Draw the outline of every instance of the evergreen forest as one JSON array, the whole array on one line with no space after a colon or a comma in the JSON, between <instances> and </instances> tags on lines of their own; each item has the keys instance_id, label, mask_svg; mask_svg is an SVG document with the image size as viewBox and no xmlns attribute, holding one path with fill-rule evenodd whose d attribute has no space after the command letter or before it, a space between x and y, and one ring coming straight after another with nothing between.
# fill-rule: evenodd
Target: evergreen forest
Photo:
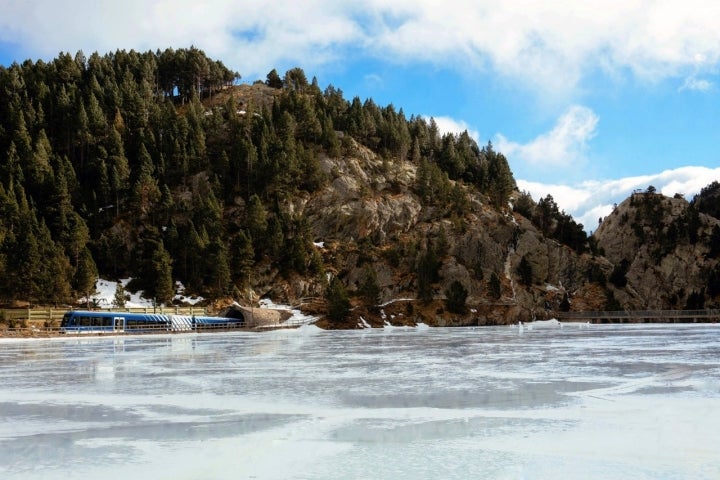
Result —
<instances>
[{"instance_id":1,"label":"evergreen forest","mask_svg":"<svg viewBox=\"0 0 720 480\"><path fill-rule=\"evenodd\" d=\"M192 292L212 299L233 296L251 286L253 269L262 261L286 275L318 275L323 269L306 221L284 206L295 197L308 198L332 180L320 165L320 156L342 157L354 141L370 149L389 163L411 162L418 167L414 192L423 204L461 216L466 206L457 186L473 189L497 210L505 210L516 187L507 159L489 144L480 148L468 134L442 134L433 120L407 114L391 105L379 106L372 99L344 98L342 90L331 85L321 89L316 78L309 81L300 67L280 74L274 70L256 83L258 95L242 97L228 93L240 88L240 75L195 47L152 52L118 51L106 54L61 53L50 62L28 60L0 70L0 303L19 300L46 305L68 304L92 292L97 275L110 279L134 278L131 288L145 291L145 296L166 304L172 302L175 281L180 281ZM537 204L521 193L514 207L550 236L582 253L589 243L582 227L558 209L550 195ZM456 285L450 296L464 300L466 294Z\"/></svg>"}]
</instances>

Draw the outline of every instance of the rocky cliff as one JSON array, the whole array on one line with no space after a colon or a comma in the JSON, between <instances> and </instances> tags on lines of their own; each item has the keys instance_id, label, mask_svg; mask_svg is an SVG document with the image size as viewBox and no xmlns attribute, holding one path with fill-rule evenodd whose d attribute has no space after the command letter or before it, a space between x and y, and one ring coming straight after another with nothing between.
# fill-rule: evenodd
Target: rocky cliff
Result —
<instances>
[{"instance_id":1,"label":"rocky cliff","mask_svg":"<svg viewBox=\"0 0 720 480\"><path fill-rule=\"evenodd\" d=\"M702 195L688 203L680 194L672 198L658 194L652 188L644 192L637 192L619 205L614 210L602 223L594 234L599 249L614 268L610 284L620 305L629 309L671 309L716 307L718 259L717 252L717 234L720 222L717 218L702 212Z\"/></svg>"},{"instance_id":2,"label":"rocky cliff","mask_svg":"<svg viewBox=\"0 0 720 480\"><path fill-rule=\"evenodd\" d=\"M683 308L693 293L702 291L711 262L707 261L708 242L668 236L667 230L678 231L687 221L688 201L655 194L639 194L620 205L602 224L589 242L598 244L594 251L579 252L543 234L533 222L509 206L497 209L471 188L460 187L466 199L463 214L423 203L415 188L418 165L384 159L353 141L349 154L338 158L322 157L322 168L330 178L326 187L312 195L293 199L283 207L293 215L306 219L325 267L323 276L284 279L268 265L258 274L257 292L296 304L315 299L304 306L322 312L321 300L328 277L339 277L349 293L353 310L341 327L352 327L365 321L371 324L424 322L435 325L501 324L552 317L562 310L645 309ZM429 248L435 250L437 262L429 296L421 300L419 266ZM458 313L448 308L448 291L456 281L467 291L464 309ZM707 238L719 220L701 213L698 238ZM376 303L363 300L363 288L370 271L378 289Z\"/></svg>"}]
</instances>

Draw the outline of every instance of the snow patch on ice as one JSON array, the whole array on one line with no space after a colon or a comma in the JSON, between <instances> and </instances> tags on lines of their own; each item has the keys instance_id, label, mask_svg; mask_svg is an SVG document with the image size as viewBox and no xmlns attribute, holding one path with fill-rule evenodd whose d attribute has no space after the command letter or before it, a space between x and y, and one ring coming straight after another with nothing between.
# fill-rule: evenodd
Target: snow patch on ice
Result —
<instances>
[{"instance_id":1,"label":"snow patch on ice","mask_svg":"<svg viewBox=\"0 0 720 480\"><path fill-rule=\"evenodd\" d=\"M324 330L320 328L313 324L304 324L294 330L298 333L302 335L313 335L324 332Z\"/></svg>"},{"instance_id":2,"label":"snow patch on ice","mask_svg":"<svg viewBox=\"0 0 720 480\"><path fill-rule=\"evenodd\" d=\"M553 318L548 320L538 320L526 323L519 322L519 328L522 333L524 327L526 327L529 332L534 329L553 328L562 328L562 323L557 320L557 319Z\"/></svg>"}]
</instances>

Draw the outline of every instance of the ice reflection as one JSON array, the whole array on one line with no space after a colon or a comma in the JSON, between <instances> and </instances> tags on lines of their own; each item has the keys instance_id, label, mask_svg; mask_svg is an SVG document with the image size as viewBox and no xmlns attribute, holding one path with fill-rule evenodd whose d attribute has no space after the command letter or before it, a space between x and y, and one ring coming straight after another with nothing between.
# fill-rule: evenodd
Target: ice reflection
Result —
<instances>
[{"instance_id":1,"label":"ice reflection","mask_svg":"<svg viewBox=\"0 0 720 480\"><path fill-rule=\"evenodd\" d=\"M522 330L515 327L464 329L380 329L346 332L323 332L313 327L256 334L188 334L133 337L79 338L0 342L0 476L4 479L114 478L235 478L284 479L386 478L403 479L466 478L720 478L720 460L714 449L720 418L720 327L712 325L670 326L624 325Z\"/></svg>"}]
</instances>

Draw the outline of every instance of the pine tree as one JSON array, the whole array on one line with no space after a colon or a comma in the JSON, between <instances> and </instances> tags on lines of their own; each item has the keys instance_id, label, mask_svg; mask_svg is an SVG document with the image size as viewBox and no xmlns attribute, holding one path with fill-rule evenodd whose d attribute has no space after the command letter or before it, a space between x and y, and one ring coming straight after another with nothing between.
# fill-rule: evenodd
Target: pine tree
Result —
<instances>
[{"instance_id":1,"label":"pine tree","mask_svg":"<svg viewBox=\"0 0 720 480\"><path fill-rule=\"evenodd\" d=\"M324 265L322 257L317 248L313 248L310 252L310 257L308 263L308 273L309 273L317 277L322 277L325 273Z\"/></svg>"},{"instance_id":2,"label":"pine tree","mask_svg":"<svg viewBox=\"0 0 720 480\"><path fill-rule=\"evenodd\" d=\"M8 149L4 163L0 165L0 172L2 175L0 178L5 182L14 181L21 184L25 181L25 176L21 165L21 161L16 147L14 141L11 141Z\"/></svg>"},{"instance_id":3,"label":"pine tree","mask_svg":"<svg viewBox=\"0 0 720 480\"><path fill-rule=\"evenodd\" d=\"M624 288L627 284L627 279L626 275L628 272L630 267L630 263L627 259L623 259L619 264L615 265L611 274L609 278L609 281L618 288Z\"/></svg>"},{"instance_id":4,"label":"pine tree","mask_svg":"<svg viewBox=\"0 0 720 480\"><path fill-rule=\"evenodd\" d=\"M308 82L305 73L300 67L296 67L286 71L285 76L283 82L285 87L292 90L301 92L308 86Z\"/></svg>"},{"instance_id":5,"label":"pine tree","mask_svg":"<svg viewBox=\"0 0 720 480\"><path fill-rule=\"evenodd\" d=\"M329 116L323 116L322 125L322 134L321 141L323 146L331 157L339 157L341 153L340 142L334 127L332 118Z\"/></svg>"},{"instance_id":6,"label":"pine tree","mask_svg":"<svg viewBox=\"0 0 720 480\"><path fill-rule=\"evenodd\" d=\"M38 222L35 210L29 207L24 190L21 186L17 186L14 191L16 198L18 215L13 226L12 233L6 240L7 273L9 274L8 283L12 297L17 298L23 298L29 300L36 300L38 292L38 280L44 259L41 255L37 236Z\"/></svg>"},{"instance_id":7,"label":"pine tree","mask_svg":"<svg viewBox=\"0 0 720 480\"><path fill-rule=\"evenodd\" d=\"M444 257L448 255L450 250L450 245L445 228L443 224L441 224L438 230L437 237L433 243L435 254L439 257Z\"/></svg>"},{"instance_id":8,"label":"pine tree","mask_svg":"<svg viewBox=\"0 0 720 480\"><path fill-rule=\"evenodd\" d=\"M449 177L454 180L460 178L465 171L465 167L460 156L457 153L455 149L455 137L451 134L447 134L443 136L442 143L442 148L439 154L438 162L441 168L448 173Z\"/></svg>"},{"instance_id":9,"label":"pine tree","mask_svg":"<svg viewBox=\"0 0 720 480\"><path fill-rule=\"evenodd\" d=\"M497 300L501 297L502 293L502 289L500 279L496 272L493 272L490 278L488 287L490 295L493 299Z\"/></svg>"},{"instance_id":10,"label":"pine tree","mask_svg":"<svg viewBox=\"0 0 720 480\"><path fill-rule=\"evenodd\" d=\"M43 259L44 265L40 270L37 283L38 289L38 300L44 303L54 304L54 305L67 303L71 296L70 292L71 288L69 279L72 277L72 269L69 260L65 254L62 247L55 243L51 237L50 231L44 221L41 221L38 228L37 234L40 257Z\"/></svg>"},{"instance_id":11,"label":"pine tree","mask_svg":"<svg viewBox=\"0 0 720 480\"><path fill-rule=\"evenodd\" d=\"M490 142L483 150L487 165L487 185L486 190L493 205L497 208L504 206L507 202L510 195L516 186L509 166L505 157L500 153L494 151Z\"/></svg>"},{"instance_id":12,"label":"pine tree","mask_svg":"<svg viewBox=\"0 0 720 480\"><path fill-rule=\"evenodd\" d=\"M253 267L255 262L255 253L251 239L242 229L234 238L232 242L231 253L232 277L236 282L246 285L251 282L251 275L253 271Z\"/></svg>"},{"instance_id":13,"label":"pine tree","mask_svg":"<svg viewBox=\"0 0 720 480\"><path fill-rule=\"evenodd\" d=\"M533 274L532 267L526 256L522 256L517 268L517 272L520 278L520 282L525 286L529 286L532 284Z\"/></svg>"},{"instance_id":14,"label":"pine tree","mask_svg":"<svg viewBox=\"0 0 720 480\"><path fill-rule=\"evenodd\" d=\"M267 233L266 234L263 242L258 243L256 249L266 253L271 258L276 258L284 252L286 241L282 225L276 216L272 216L268 221Z\"/></svg>"},{"instance_id":15,"label":"pine tree","mask_svg":"<svg viewBox=\"0 0 720 480\"><path fill-rule=\"evenodd\" d=\"M107 121L98 100L93 93L90 93L85 110L87 113L89 130L94 139L102 138L107 133Z\"/></svg>"},{"instance_id":16,"label":"pine tree","mask_svg":"<svg viewBox=\"0 0 720 480\"><path fill-rule=\"evenodd\" d=\"M111 126L107 142L108 159L109 181L110 187L114 197L116 215L120 214L120 202L121 196L128 187L128 182L130 175L130 169L128 160L125 155L122 139L119 132L115 126Z\"/></svg>"},{"instance_id":17,"label":"pine tree","mask_svg":"<svg viewBox=\"0 0 720 480\"><path fill-rule=\"evenodd\" d=\"M707 254L708 258L712 258L717 259L720 255L720 226L716 225L713 228L709 237L707 240L709 250Z\"/></svg>"},{"instance_id":18,"label":"pine tree","mask_svg":"<svg viewBox=\"0 0 720 480\"><path fill-rule=\"evenodd\" d=\"M362 298L366 307L375 307L380 301L380 288L377 282L377 275L375 269L366 264L365 268L363 280L359 287L358 292Z\"/></svg>"},{"instance_id":19,"label":"pine tree","mask_svg":"<svg viewBox=\"0 0 720 480\"><path fill-rule=\"evenodd\" d=\"M432 198L432 187L430 184L430 163L422 157L421 159L417 170L416 179L416 190L421 199L425 202L429 202Z\"/></svg>"},{"instance_id":20,"label":"pine tree","mask_svg":"<svg viewBox=\"0 0 720 480\"><path fill-rule=\"evenodd\" d=\"M153 291L155 300L159 303L165 304L169 304L172 300L174 296L174 286L172 278L172 267L171 269L172 260L169 254L165 249L162 241L160 241L152 256L152 264L154 279Z\"/></svg>"},{"instance_id":21,"label":"pine tree","mask_svg":"<svg viewBox=\"0 0 720 480\"><path fill-rule=\"evenodd\" d=\"M202 288L203 272L205 251L209 243L209 239L205 230L201 227L199 232L191 221L190 226L186 239L182 243L184 248L183 255L185 261L183 277L188 279L190 286L198 289Z\"/></svg>"},{"instance_id":22,"label":"pine tree","mask_svg":"<svg viewBox=\"0 0 720 480\"><path fill-rule=\"evenodd\" d=\"M53 172L50 162L52 151L52 147L43 129L38 134L30 160L24 167L27 183L28 193L32 196L39 198L46 192L48 184L51 183Z\"/></svg>"},{"instance_id":23,"label":"pine tree","mask_svg":"<svg viewBox=\"0 0 720 480\"><path fill-rule=\"evenodd\" d=\"M432 284L438 281L438 273L440 265L440 261L434 247L428 246L422 254L418 261L417 270L418 296L423 302L427 304L431 302L433 298L433 291Z\"/></svg>"},{"instance_id":24,"label":"pine tree","mask_svg":"<svg viewBox=\"0 0 720 480\"><path fill-rule=\"evenodd\" d=\"M231 274L229 264L227 248L223 242L218 240L213 240L208 247L208 256L210 269L209 274L209 284L216 295L221 297L230 293L231 287Z\"/></svg>"},{"instance_id":25,"label":"pine tree","mask_svg":"<svg viewBox=\"0 0 720 480\"><path fill-rule=\"evenodd\" d=\"M79 100L79 105L77 110L75 130L72 134L74 140L73 145L72 155L75 159L79 157L79 166L78 170L81 178L86 176L85 170L87 157L88 145L93 139L93 138L89 129L89 122L85 108L82 100ZM79 154L76 149L78 146Z\"/></svg>"},{"instance_id":26,"label":"pine tree","mask_svg":"<svg viewBox=\"0 0 720 480\"><path fill-rule=\"evenodd\" d=\"M12 137L12 141L15 145L17 154L19 157L21 162L25 162L29 159L33 152L32 139L25 123L24 115L20 114L18 116L18 123Z\"/></svg>"},{"instance_id":27,"label":"pine tree","mask_svg":"<svg viewBox=\"0 0 720 480\"><path fill-rule=\"evenodd\" d=\"M310 148L305 148L302 143L298 143L296 156L302 174L300 187L309 192L314 192L323 186L326 181L326 176L323 171L314 149Z\"/></svg>"},{"instance_id":28,"label":"pine tree","mask_svg":"<svg viewBox=\"0 0 720 480\"><path fill-rule=\"evenodd\" d=\"M462 283L457 280L454 280L445 292L446 298L446 307L451 313L462 314L466 313L466 300L469 293Z\"/></svg>"},{"instance_id":29,"label":"pine tree","mask_svg":"<svg viewBox=\"0 0 720 480\"><path fill-rule=\"evenodd\" d=\"M327 304L327 313L328 317L332 322L339 323L346 319L350 312L350 307L351 305L345 288L342 283L337 277L333 277L329 283L325 293L325 297Z\"/></svg>"},{"instance_id":30,"label":"pine tree","mask_svg":"<svg viewBox=\"0 0 720 480\"><path fill-rule=\"evenodd\" d=\"M154 167L152 160L144 144L141 144L138 161L139 161L139 174L134 184L133 191L134 202L141 218L146 218L151 212L154 206L161 199L161 194L157 180L153 177Z\"/></svg>"},{"instance_id":31,"label":"pine tree","mask_svg":"<svg viewBox=\"0 0 720 480\"><path fill-rule=\"evenodd\" d=\"M258 242L263 236L268 229L267 213L260 199L257 195L252 195L247 207L246 222L248 228L253 242Z\"/></svg>"},{"instance_id":32,"label":"pine tree","mask_svg":"<svg viewBox=\"0 0 720 480\"><path fill-rule=\"evenodd\" d=\"M112 303L113 307L120 309L125 308L126 302L126 293L122 283L118 281L116 284L116 287Z\"/></svg>"},{"instance_id":33,"label":"pine tree","mask_svg":"<svg viewBox=\"0 0 720 480\"><path fill-rule=\"evenodd\" d=\"M267 75L265 84L272 88L279 89L283 87L283 82L278 73L276 69L272 69Z\"/></svg>"},{"instance_id":34,"label":"pine tree","mask_svg":"<svg viewBox=\"0 0 720 480\"><path fill-rule=\"evenodd\" d=\"M93 293L94 293L97 279L98 279L98 269L89 250L85 247L80 254L74 277L73 278L73 289L85 298L89 308L90 298Z\"/></svg>"},{"instance_id":35,"label":"pine tree","mask_svg":"<svg viewBox=\"0 0 720 480\"><path fill-rule=\"evenodd\" d=\"M287 257L287 267L301 274L305 274L307 272L308 264L308 245L304 238L300 235L296 235L286 242L287 247L289 251Z\"/></svg>"}]
</instances>

